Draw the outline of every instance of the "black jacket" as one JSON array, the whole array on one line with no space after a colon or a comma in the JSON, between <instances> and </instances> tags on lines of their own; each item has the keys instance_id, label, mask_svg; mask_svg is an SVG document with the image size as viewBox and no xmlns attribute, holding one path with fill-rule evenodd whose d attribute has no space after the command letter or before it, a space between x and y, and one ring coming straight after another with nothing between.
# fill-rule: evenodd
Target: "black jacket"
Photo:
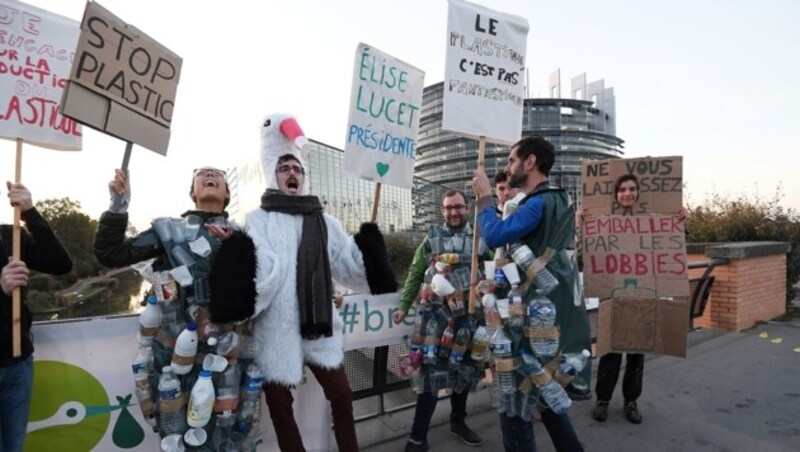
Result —
<instances>
[{"instance_id":1,"label":"black jacket","mask_svg":"<svg viewBox=\"0 0 800 452\"><path fill-rule=\"evenodd\" d=\"M21 251L21 260L26 263L29 269L45 273L58 275L67 273L72 270L72 260L46 221L34 207L20 214L28 230L20 229ZM33 352L33 344L30 332L32 318L25 302L27 292L24 287L22 291L21 320L21 341L22 355L17 358L13 358L12 343L12 297L6 294L0 290L0 366L10 365L28 358ZM0 225L0 269L7 265L12 254L13 225Z\"/></svg>"}]
</instances>

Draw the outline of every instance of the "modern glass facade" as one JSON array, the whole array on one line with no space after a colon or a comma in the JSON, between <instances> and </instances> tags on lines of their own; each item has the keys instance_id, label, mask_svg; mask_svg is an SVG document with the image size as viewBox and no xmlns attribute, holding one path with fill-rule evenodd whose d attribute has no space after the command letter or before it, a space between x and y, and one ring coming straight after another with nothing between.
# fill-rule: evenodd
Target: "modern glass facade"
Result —
<instances>
[{"instance_id":1,"label":"modern glass facade","mask_svg":"<svg viewBox=\"0 0 800 452\"><path fill-rule=\"evenodd\" d=\"M615 136L613 92L603 92L603 110L595 107L596 101L574 99L554 98L524 99L522 133L523 137L541 135L556 147L556 162L549 177L553 183L566 189L574 200L580 199L580 170L582 160L618 158L622 155L623 140ZM478 141L441 130L442 119L444 84L439 83L425 88L423 100L415 175L428 181L471 193L471 181L473 173L477 167ZM485 167L490 179L505 166L510 150L509 146L487 143L485 151Z\"/></svg>"},{"instance_id":2,"label":"modern glass facade","mask_svg":"<svg viewBox=\"0 0 800 452\"><path fill-rule=\"evenodd\" d=\"M319 197L325 211L338 219L349 233L357 232L362 222L370 221L376 184L370 181L346 176L343 169L344 151L317 141L310 140L310 150L307 162L311 193ZM413 190L382 184L378 214L378 223L384 232L423 232L429 224L414 222L418 215L423 215L427 218L433 215L438 223L442 221L439 199L446 188L414 177ZM260 159L256 156L230 171L228 177L232 198L228 210L237 221L243 221L245 213L258 206L265 186Z\"/></svg>"}]
</instances>

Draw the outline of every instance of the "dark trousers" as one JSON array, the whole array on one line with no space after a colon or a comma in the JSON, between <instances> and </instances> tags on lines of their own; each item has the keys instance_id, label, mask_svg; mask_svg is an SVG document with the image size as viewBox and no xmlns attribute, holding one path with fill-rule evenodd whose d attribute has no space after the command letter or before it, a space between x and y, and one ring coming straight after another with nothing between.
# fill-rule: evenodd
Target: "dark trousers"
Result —
<instances>
[{"instance_id":1,"label":"dark trousers","mask_svg":"<svg viewBox=\"0 0 800 452\"><path fill-rule=\"evenodd\" d=\"M567 413L557 415L552 410L548 409L541 413L543 423L547 431L555 450L561 452L582 452L584 449L578 438ZM535 452L537 449L534 436L534 428L531 420L525 421L518 417L510 418L504 414L499 414L500 423L504 448L506 452Z\"/></svg>"},{"instance_id":2,"label":"dark trousers","mask_svg":"<svg viewBox=\"0 0 800 452\"><path fill-rule=\"evenodd\" d=\"M308 366L321 386L326 398L331 404L333 423L338 450L344 452L359 451L358 446L352 407L352 394L344 367L340 367L336 369L324 369L313 366ZM293 397L290 389L277 383L267 383L264 387L266 400L277 438L279 447L282 452L304 452L305 450L293 412Z\"/></svg>"},{"instance_id":3,"label":"dark trousers","mask_svg":"<svg viewBox=\"0 0 800 452\"><path fill-rule=\"evenodd\" d=\"M438 401L438 395L427 391L418 395L415 413L410 438L416 442L420 443L426 440L430 422ZM451 423L463 423L466 416L466 407L469 391L464 391L460 393L453 392L450 398L451 406L451 410L450 419Z\"/></svg>"},{"instance_id":4,"label":"dark trousers","mask_svg":"<svg viewBox=\"0 0 800 452\"><path fill-rule=\"evenodd\" d=\"M600 358L597 379L595 389L598 401L610 401L619 377L622 359L622 353L608 353ZM642 392L643 380L644 354L626 353L626 367L623 379L623 396L626 401L636 401Z\"/></svg>"}]
</instances>

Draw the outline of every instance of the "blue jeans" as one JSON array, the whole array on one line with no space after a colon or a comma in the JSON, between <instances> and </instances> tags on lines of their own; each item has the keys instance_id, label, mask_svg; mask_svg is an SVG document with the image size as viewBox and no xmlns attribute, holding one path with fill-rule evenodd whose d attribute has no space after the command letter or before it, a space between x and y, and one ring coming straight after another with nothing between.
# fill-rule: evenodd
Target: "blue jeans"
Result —
<instances>
[{"instance_id":1,"label":"blue jeans","mask_svg":"<svg viewBox=\"0 0 800 452\"><path fill-rule=\"evenodd\" d=\"M510 418L503 414L499 415L504 448L506 452L535 452L536 448L532 421L524 421L519 417ZM548 409L541 413L543 423L550 437L554 447L559 452L582 452L583 448L567 414L557 415Z\"/></svg>"},{"instance_id":2,"label":"blue jeans","mask_svg":"<svg viewBox=\"0 0 800 452\"><path fill-rule=\"evenodd\" d=\"M31 355L25 360L9 366L0 366L0 450L7 452L18 452L22 451L28 421L33 375L33 359Z\"/></svg>"},{"instance_id":3,"label":"blue jeans","mask_svg":"<svg viewBox=\"0 0 800 452\"><path fill-rule=\"evenodd\" d=\"M438 400L438 395L429 392L425 392L418 395L415 413L410 438L416 442L420 443L426 441L428 431L431 419L436 407ZM451 410L450 419L451 423L463 423L466 416L466 407L469 391L464 391L460 393L453 392L450 398L451 406Z\"/></svg>"}]
</instances>

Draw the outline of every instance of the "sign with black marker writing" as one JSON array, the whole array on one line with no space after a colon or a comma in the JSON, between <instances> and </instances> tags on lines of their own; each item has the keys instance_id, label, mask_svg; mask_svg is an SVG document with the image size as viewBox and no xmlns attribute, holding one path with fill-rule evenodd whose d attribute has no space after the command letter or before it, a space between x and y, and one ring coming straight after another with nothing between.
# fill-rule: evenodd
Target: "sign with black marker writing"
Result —
<instances>
[{"instance_id":1,"label":"sign with black marker writing","mask_svg":"<svg viewBox=\"0 0 800 452\"><path fill-rule=\"evenodd\" d=\"M483 136L489 141L512 144L521 138L522 115L524 101L526 42L529 25L526 19L486 8L482 6L458 0L449 0L442 126L443 130L475 138Z\"/></svg>"}]
</instances>

